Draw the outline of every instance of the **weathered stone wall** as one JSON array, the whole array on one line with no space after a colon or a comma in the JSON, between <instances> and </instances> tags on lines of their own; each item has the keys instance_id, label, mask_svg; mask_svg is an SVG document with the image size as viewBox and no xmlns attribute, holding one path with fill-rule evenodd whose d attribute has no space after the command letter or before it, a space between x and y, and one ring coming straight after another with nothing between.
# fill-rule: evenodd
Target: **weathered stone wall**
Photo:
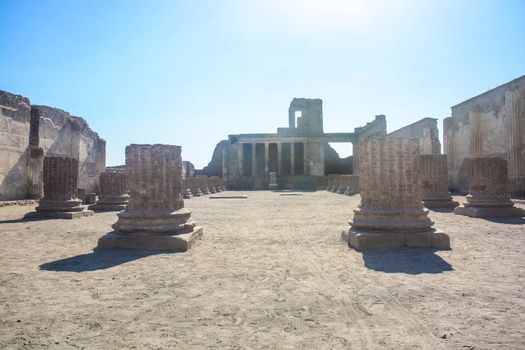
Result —
<instances>
[{"instance_id":1,"label":"weathered stone wall","mask_svg":"<svg viewBox=\"0 0 525 350\"><path fill-rule=\"evenodd\" d=\"M79 160L79 180L78 187L84 189L88 192L96 192L98 189L98 182L99 176L105 169L105 141L99 137L97 133L90 129L87 123L83 118L72 116L67 112L60 109L46 106L31 106L32 111L39 116L39 142L44 152L44 156L58 156L75 158Z\"/></svg>"},{"instance_id":2,"label":"weathered stone wall","mask_svg":"<svg viewBox=\"0 0 525 350\"><path fill-rule=\"evenodd\" d=\"M525 196L525 76L521 77L452 107L452 116L444 120L444 152L448 157L449 179L449 186L456 191L466 193L468 189L469 158L496 156L507 160L508 167L509 189L516 196Z\"/></svg>"},{"instance_id":3,"label":"weathered stone wall","mask_svg":"<svg viewBox=\"0 0 525 350\"><path fill-rule=\"evenodd\" d=\"M91 130L84 119L72 116L62 110L46 106L31 105L27 98L0 90L0 200L22 199L40 197L43 193L43 156L67 157L77 159L79 163L79 181L78 186L92 192L97 191L99 174L105 170L105 141Z\"/></svg>"},{"instance_id":4,"label":"weathered stone wall","mask_svg":"<svg viewBox=\"0 0 525 350\"><path fill-rule=\"evenodd\" d=\"M28 171L30 120L30 107L29 100L22 96L0 91L0 200L22 199L26 198L26 194L28 190Z\"/></svg>"},{"instance_id":5,"label":"weathered stone wall","mask_svg":"<svg viewBox=\"0 0 525 350\"><path fill-rule=\"evenodd\" d=\"M229 144L228 140L221 140L215 147L214 152L213 150L212 158L208 164L208 165L203 168L202 171L197 171L197 174L201 174L210 176L214 176L223 177L223 153Z\"/></svg>"},{"instance_id":6,"label":"weathered stone wall","mask_svg":"<svg viewBox=\"0 0 525 350\"><path fill-rule=\"evenodd\" d=\"M425 118L388 134L387 136L399 138L417 138L419 141L420 154L441 154L441 144L439 138L439 131L437 125L437 119L433 118Z\"/></svg>"}]
</instances>

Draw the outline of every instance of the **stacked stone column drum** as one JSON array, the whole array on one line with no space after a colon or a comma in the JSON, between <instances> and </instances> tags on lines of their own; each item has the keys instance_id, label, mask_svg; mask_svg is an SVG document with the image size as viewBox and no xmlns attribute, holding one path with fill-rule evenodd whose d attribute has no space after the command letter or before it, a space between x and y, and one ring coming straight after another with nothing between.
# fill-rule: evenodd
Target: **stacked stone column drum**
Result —
<instances>
[{"instance_id":1,"label":"stacked stone column drum","mask_svg":"<svg viewBox=\"0 0 525 350\"><path fill-rule=\"evenodd\" d=\"M334 174L330 174L328 175L327 186L326 191L331 191L334 181Z\"/></svg>"},{"instance_id":2,"label":"stacked stone column drum","mask_svg":"<svg viewBox=\"0 0 525 350\"><path fill-rule=\"evenodd\" d=\"M483 157L470 159L469 184L469 194L466 196L467 202L453 210L455 214L473 217L525 217L525 210L514 206L514 204L511 200L507 185L508 180L507 171L507 161L498 157Z\"/></svg>"},{"instance_id":3,"label":"stacked stone column drum","mask_svg":"<svg viewBox=\"0 0 525 350\"><path fill-rule=\"evenodd\" d=\"M448 189L447 155L437 154L425 154L420 156L420 160L422 183L422 197L423 205L427 208L433 209L436 208L452 208L457 207L460 203L453 201Z\"/></svg>"},{"instance_id":4,"label":"stacked stone column drum","mask_svg":"<svg viewBox=\"0 0 525 350\"><path fill-rule=\"evenodd\" d=\"M201 235L203 230L190 220L191 212L185 209L182 197L182 168L181 147L169 145L140 145L134 144L126 147L126 174L130 195L130 199L126 210L117 214L119 220L112 226L115 231L111 232L99 239L98 248L115 248L187 251Z\"/></svg>"},{"instance_id":5,"label":"stacked stone column drum","mask_svg":"<svg viewBox=\"0 0 525 350\"><path fill-rule=\"evenodd\" d=\"M183 188L183 199L188 199L192 198L193 195L191 191L191 179L187 178L182 180Z\"/></svg>"},{"instance_id":6,"label":"stacked stone column drum","mask_svg":"<svg viewBox=\"0 0 525 350\"><path fill-rule=\"evenodd\" d=\"M77 159L62 157L45 157L43 164L43 179L44 197L39 201L39 205L36 208L36 212L28 213L25 217L39 217L60 218L69 219L93 215L93 212L85 209L82 205L82 200L77 197L78 170L79 170Z\"/></svg>"},{"instance_id":7,"label":"stacked stone column drum","mask_svg":"<svg viewBox=\"0 0 525 350\"><path fill-rule=\"evenodd\" d=\"M198 181L200 190L201 190L202 194L206 195L210 194L210 191L208 187L208 177L205 175L201 175L197 176Z\"/></svg>"},{"instance_id":8,"label":"stacked stone column drum","mask_svg":"<svg viewBox=\"0 0 525 350\"><path fill-rule=\"evenodd\" d=\"M202 196L203 194L200 188L200 183L198 178L194 177L189 179L190 180L191 190L192 195L196 197Z\"/></svg>"},{"instance_id":9,"label":"stacked stone column drum","mask_svg":"<svg viewBox=\"0 0 525 350\"><path fill-rule=\"evenodd\" d=\"M431 247L441 249L450 248L449 236L432 228L433 223L428 216L428 210L421 205L421 184L419 174L419 148L417 140L405 138L387 138L370 138L359 141L358 153L360 168L360 184L361 202L358 209L354 210L354 217L350 222L351 228L342 235L351 247L359 250L366 249L391 248L406 246L411 247Z\"/></svg>"},{"instance_id":10,"label":"stacked stone column drum","mask_svg":"<svg viewBox=\"0 0 525 350\"><path fill-rule=\"evenodd\" d=\"M108 170L100 174L100 189L99 198L96 204L89 207L89 209L100 211L120 211L126 209L129 200L129 196L127 192L126 177L124 171L112 171Z\"/></svg>"}]
</instances>

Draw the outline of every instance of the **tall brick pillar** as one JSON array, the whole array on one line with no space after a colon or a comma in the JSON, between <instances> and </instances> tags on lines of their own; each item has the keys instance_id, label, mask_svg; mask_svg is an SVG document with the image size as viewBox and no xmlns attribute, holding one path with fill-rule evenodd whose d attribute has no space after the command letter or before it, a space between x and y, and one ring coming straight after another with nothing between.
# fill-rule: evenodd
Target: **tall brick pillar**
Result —
<instances>
[{"instance_id":1,"label":"tall brick pillar","mask_svg":"<svg viewBox=\"0 0 525 350\"><path fill-rule=\"evenodd\" d=\"M78 168L78 160L73 158L57 157L45 157L43 164L43 185L44 195L36 208L36 212L28 213L25 217L45 217L70 219L79 217L92 215L93 211L85 210L81 200L77 198Z\"/></svg>"},{"instance_id":2,"label":"tall brick pillar","mask_svg":"<svg viewBox=\"0 0 525 350\"><path fill-rule=\"evenodd\" d=\"M100 191L98 200L96 204L89 206L89 209L100 211L120 211L126 209L129 198L127 191L126 179L125 172L121 171L114 171L108 170L100 174L99 181Z\"/></svg>"},{"instance_id":3,"label":"tall brick pillar","mask_svg":"<svg viewBox=\"0 0 525 350\"><path fill-rule=\"evenodd\" d=\"M454 210L454 214L476 217L521 217L525 216L525 210L514 206L508 190L507 160L497 157L481 157L470 159L469 180L469 194L466 196L467 202Z\"/></svg>"},{"instance_id":4,"label":"tall brick pillar","mask_svg":"<svg viewBox=\"0 0 525 350\"><path fill-rule=\"evenodd\" d=\"M420 156L420 161L422 192L421 196L424 206L431 209L436 208L452 208L457 207L459 203L453 200L448 190L447 155L437 154L425 154Z\"/></svg>"},{"instance_id":5,"label":"tall brick pillar","mask_svg":"<svg viewBox=\"0 0 525 350\"><path fill-rule=\"evenodd\" d=\"M412 247L450 248L449 236L432 228L433 223L428 216L428 210L423 207L421 201L421 184L419 174L419 148L416 140L405 138L369 138L359 141L359 159L360 169L359 184L361 196L361 202L358 208L354 210L354 216L350 223L351 227L348 232L343 232L343 238L348 241L349 245L357 249L371 249L407 246Z\"/></svg>"},{"instance_id":6,"label":"tall brick pillar","mask_svg":"<svg viewBox=\"0 0 525 350\"><path fill-rule=\"evenodd\" d=\"M182 197L182 168L181 147L177 146L156 144L152 145L141 145L133 144L126 147L126 174L130 195L130 199L126 209L118 214L118 221L112 226L115 231L109 233L101 238L98 243L98 248L119 248L185 251L193 245L194 241L202 235L202 229L190 221L191 212L185 209Z\"/></svg>"}]
</instances>

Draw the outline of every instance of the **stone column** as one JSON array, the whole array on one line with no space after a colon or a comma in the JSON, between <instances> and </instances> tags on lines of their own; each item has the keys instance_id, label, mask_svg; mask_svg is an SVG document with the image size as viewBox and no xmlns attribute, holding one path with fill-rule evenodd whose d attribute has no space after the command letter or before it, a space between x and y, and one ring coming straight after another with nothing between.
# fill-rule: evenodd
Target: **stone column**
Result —
<instances>
[{"instance_id":1,"label":"stone column","mask_svg":"<svg viewBox=\"0 0 525 350\"><path fill-rule=\"evenodd\" d=\"M419 175L419 148L417 140L406 138L387 138L371 138L360 140L359 149L360 181L361 202L358 208L354 210L354 216L350 223L351 227L348 232L343 232L343 237L354 249L371 249L407 246L412 247L450 248L450 243L447 235L432 228L433 223L428 216L428 210L421 205L421 185Z\"/></svg>"},{"instance_id":2,"label":"stone column","mask_svg":"<svg viewBox=\"0 0 525 350\"><path fill-rule=\"evenodd\" d=\"M340 175L336 174L333 174L333 181L332 185L331 192L336 193L339 187L340 183Z\"/></svg>"},{"instance_id":3,"label":"stone column","mask_svg":"<svg viewBox=\"0 0 525 350\"><path fill-rule=\"evenodd\" d=\"M238 145L238 176L244 176L243 156L243 144L239 142Z\"/></svg>"},{"instance_id":4,"label":"stone column","mask_svg":"<svg viewBox=\"0 0 525 350\"><path fill-rule=\"evenodd\" d=\"M78 160L73 158L57 157L45 157L43 164L43 183L44 197L40 200L35 212L28 213L25 217L31 218L36 217L44 217L69 219L93 215L92 210L85 210L81 200L77 198L78 168Z\"/></svg>"},{"instance_id":5,"label":"stone column","mask_svg":"<svg viewBox=\"0 0 525 350\"><path fill-rule=\"evenodd\" d=\"M290 173L292 176L295 175L295 157L294 142L290 142Z\"/></svg>"},{"instance_id":6,"label":"stone column","mask_svg":"<svg viewBox=\"0 0 525 350\"><path fill-rule=\"evenodd\" d=\"M469 184L469 194L466 196L467 202L453 210L455 214L473 217L521 217L525 216L525 210L514 206L507 187L508 180L507 171L507 161L498 157L482 157L470 159Z\"/></svg>"},{"instance_id":7,"label":"stone column","mask_svg":"<svg viewBox=\"0 0 525 350\"><path fill-rule=\"evenodd\" d=\"M427 208L453 208L458 206L458 202L453 201L448 189L447 155L437 154L425 154L420 156L422 192L422 197L423 205Z\"/></svg>"},{"instance_id":8,"label":"stone column","mask_svg":"<svg viewBox=\"0 0 525 350\"><path fill-rule=\"evenodd\" d=\"M269 143L267 142L264 143L265 151L265 176L267 176L269 172Z\"/></svg>"},{"instance_id":9,"label":"stone column","mask_svg":"<svg viewBox=\"0 0 525 350\"><path fill-rule=\"evenodd\" d=\"M277 160L278 164L277 175L282 175L282 146L281 142L277 142Z\"/></svg>"},{"instance_id":10,"label":"stone column","mask_svg":"<svg viewBox=\"0 0 525 350\"><path fill-rule=\"evenodd\" d=\"M120 211L125 209L129 200L129 196L127 192L126 180L124 171L114 171L108 170L100 174L99 181L100 189L99 198L96 204L89 206L89 209L100 211Z\"/></svg>"},{"instance_id":11,"label":"stone column","mask_svg":"<svg viewBox=\"0 0 525 350\"><path fill-rule=\"evenodd\" d=\"M198 178L194 177L190 178L189 177L191 191L192 195L198 197L203 195L203 194L200 188L200 183Z\"/></svg>"},{"instance_id":12,"label":"stone column","mask_svg":"<svg viewBox=\"0 0 525 350\"><path fill-rule=\"evenodd\" d=\"M252 177L256 177L257 175L257 165L256 148L256 143L252 143Z\"/></svg>"},{"instance_id":13,"label":"stone column","mask_svg":"<svg viewBox=\"0 0 525 350\"><path fill-rule=\"evenodd\" d=\"M210 191L208 185L208 176L206 175L199 175L195 177L198 179L199 187L202 193L202 194L206 195L210 194Z\"/></svg>"},{"instance_id":14,"label":"stone column","mask_svg":"<svg viewBox=\"0 0 525 350\"><path fill-rule=\"evenodd\" d=\"M194 196L193 195L191 191L191 187L190 178L186 178L182 180L183 187L182 188L182 193L183 199L190 199Z\"/></svg>"},{"instance_id":15,"label":"stone column","mask_svg":"<svg viewBox=\"0 0 525 350\"><path fill-rule=\"evenodd\" d=\"M177 146L156 144L152 145L143 145L133 144L126 147L126 174L130 195L129 203L125 211L118 213L118 221L112 226L115 231L107 234L99 239L98 249L117 248L184 251L190 248L202 234L202 228L197 226L190 220L191 212L185 209L182 197L182 170L181 147Z\"/></svg>"},{"instance_id":16,"label":"stone column","mask_svg":"<svg viewBox=\"0 0 525 350\"><path fill-rule=\"evenodd\" d=\"M327 186L326 191L331 191L331 189L334 179L334 174L328 174Z\"/></svg>"}]
</instances>

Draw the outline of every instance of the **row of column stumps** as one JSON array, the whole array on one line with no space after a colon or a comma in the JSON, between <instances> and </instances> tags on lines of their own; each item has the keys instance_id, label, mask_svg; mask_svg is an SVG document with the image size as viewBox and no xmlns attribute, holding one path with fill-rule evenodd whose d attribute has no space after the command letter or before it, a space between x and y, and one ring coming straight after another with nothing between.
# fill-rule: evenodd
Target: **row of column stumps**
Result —
<instances>
[{"instance_id":1,"label":"row of column stumps","mask_svg":"<svg viewBox=\"0 0 525 350\"><path fill-rule=\"evenodd\" d=\"M61 157L45 157L43 164L43 173L44 195L40 200L35 212L32 212L25 215L26 218L55 218L70 219L93 215L93 211L84 209L86 208L82 205L82 200L77 197L78 169L78 160L73 158Z\"/></svg>"},{"instance_id":2,"label":"row of column stumps","mask_svg":"<svg viewBox=\"0 0 525 350\"><path fill-rule=\"evenodd\" d=\"M349 196L359 193L359 175L348 175L332 174L328 174L328 181L326 191L328 191Z\"/></svg>"},{"instance_id":3,"label":"row of column stumps","mask_svg":"<svg viewBox=\"0 0 525 350\"><path fill-rule=\"evenodd\" d=\"M434 223L428 216L428 209L424 208L421 201L421 192L419 146L416 140L384 137L364 139L359 142L360 188L361 202L358 208L354 210L354 216L350 223L350 229L343 232L342 237L352 247L358 250L404 247L450 249L450 239L446 234L432 227Z\"/></svg>"},{"instance_id":4,"label":"row of column stumps","mask_svg":"<svg viewBox=\"0 0 525 350\"><path fill-rule=\"evenodd\" d=\"M183 199L189 199L195 196L201 196L207 194L213 194L221 192L226 191L225 183L223 179L217 176L209 176L204 175L196 177L188 178L182 180L183 192Z\"/></svg>"},{"instance_id":5,"label":"row of column stumps","mask_svg":"<svg viewBox=\"0 0 525 350\"><path fill-rule=\"evenodd\" d=\"M125 210L117 214L118 218L117 222L112 225L113 231L100 238L97 245L97 249L111 249L116 248L185 251L192 247L196 240L202 236L203 229L190 220L191 212L184 208L184 202L182 196L182 169L181 146L156 144L152 145L143 145L133 144L126 147L126 175L130 196L129 202Z\"/></svg>"}]
</instances>

